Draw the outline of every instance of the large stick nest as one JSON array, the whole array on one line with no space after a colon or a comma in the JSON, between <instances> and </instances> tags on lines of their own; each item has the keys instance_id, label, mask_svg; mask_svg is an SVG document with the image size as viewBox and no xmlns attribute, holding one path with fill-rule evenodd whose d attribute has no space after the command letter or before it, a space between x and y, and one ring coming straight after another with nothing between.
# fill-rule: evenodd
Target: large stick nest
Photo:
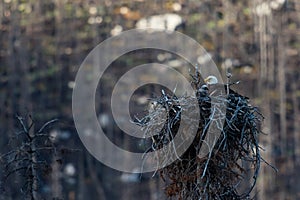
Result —
<instances>
[{"instance_id":1,"label":"large stick nest","mask_svg":"<svg viewBox=\"0 0 300 200\"><path fill-rule=\"evenodd\" d=\"M194 110L192 102L196 97L200 111L200 119L196 121L190 118L191 125L198 123L198 127L192 143L182 155L169 165L158 170L162 179L166 182L165 192L169 198L182 199L249 199L256 182L260 166L261 157L258 141L259 134L261 133L259 128L262 117L257 108L250 105L248 98L230 89L226 95L222 94L213 96L209 95L200 95L180 97L172 96L166 94L162 91L161 97L154 99L154 106L149 110L149 114L145 119L146 122L141 124L146 136L152 135L152 144L151 151L156 151L173 142L173 139L176 135L180 125L182 110L187 108ZM201 147L209 145L205 138L208 131L208 127L214 123L218 124L221 120L224 126L216 126L218 131L221 133L214 145L209 147L209 152L204 156L199 156ZM198 92L202 85L198 73L191 78L193 78L192 85ZM170 159L170 152L167 152L163 155L157 157L157 162L163 163ZM221 105L225 105L226 114L213 116L215 112ZM168 151L176 151L176 148L169 148Z\"/></svg>"}]
</instances>

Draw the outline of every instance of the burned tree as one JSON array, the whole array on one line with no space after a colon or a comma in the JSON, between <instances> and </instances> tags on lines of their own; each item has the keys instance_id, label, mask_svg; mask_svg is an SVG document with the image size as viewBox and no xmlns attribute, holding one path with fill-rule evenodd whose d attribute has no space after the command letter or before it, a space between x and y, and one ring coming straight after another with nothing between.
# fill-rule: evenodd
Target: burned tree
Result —
<instances>
[{"instance_id":1,"label":"burned tree","mask_svg":"<svg viewBox=\"0 0 300 200\"><path fill-rule=\"evenodd\" d=\"M8 179L13 176L18 177L21 181L22 186L20 190L23 194L24 198L34 200L39 199L38 195L39 183L42 177L46 176L51 174L51 158L58 155L56 147L51 137L48 133L46 129L51 125L57 121L56 119L46 122L37 132L34 129L35 122L29 116L28 123L21 117L17 116L18 121L21 126L21 131L17 133L11 140L12 146L12 150L0 156L0 161L4 164L4 168L1 187L5 192L6 188L6 184L8 183ZM61 162L58 158L56 162Z\"/></svg>"},{"instance_id":2,"label":"burned tree","mask_svg":"<svg viewBox=\"0 0 300 200\"><path fill-rule=\"evenodd\" d=\"M251 193L255 185L259 172L261 161L265 162L260 153L260 149L258 138L261 132L260 128L263 117L260 113L257 108L251 105L248 98L230 89L230 84L214 86L214 90L220 90L220 86L225 92L217 92L212 95L208 86L201 81L200 75L196 72L196 75L192 75L192 85L197 92L195 96L187 96L181 97L169 96L162 91L161 97L154 99L155 108L151 109L148 116L145 117L144 123L140 123L146 135L154 135L152 138L152 146L149 151L156 151L171 143L179 128L181 121L183 109L195 110L193 102L196 98L200 111L199 121L190 119L191 126L198 122L198 129L192 143L187 149L176 161L161 169L158 169L160 176L166 183L165 191L167 196L171 198L182 199L246 199L251 198ZM206 139L209 136L208 127L215 123L215 129L221 133L212 146ZM168 152L166 155L157 157L157 162L162 163L169 159ZM205 156L200 156L201 148L208 147L209 151ZM220 106L225 106L225 112L220 114L216 114ZM160 119L162 112L166 116L164 120ZM164 125L162 129L158 129L163 121ZM176 151L174 148L169 151ZM219 123L223 123L222 127Z\"/></svg>"}]
</instances>

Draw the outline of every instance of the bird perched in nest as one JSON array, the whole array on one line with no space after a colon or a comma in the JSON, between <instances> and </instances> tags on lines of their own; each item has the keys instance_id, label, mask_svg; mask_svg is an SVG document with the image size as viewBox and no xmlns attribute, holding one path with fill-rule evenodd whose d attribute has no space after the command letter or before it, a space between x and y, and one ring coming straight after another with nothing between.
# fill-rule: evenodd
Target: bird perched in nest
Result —
<instances>
[{"instance_id":1,"label":"bird perched in nest","mask_svg":"<svg viewBox=\"0 0 300 200\"><path fill-rule=\"evenodd\" d=\"M211 88L213 84L215 86L218 82L217 78L216 77L211 75L204 79L205 84L202 85L198 90L198 96L202 98L210 96L208 95L213 93L212 92Z\"/></svg>"},{"instance_id":2,"label":"bird perched in nest","mask_svg":"<svg viewBox=\"0 0 300 200\"><path fill-rule=\"evenodd\" d=\"M205 84L203 85L202 85L198 91L198 95L196 95L201 97L201 98L209 96L208 95L208 90L209 90L207 85Z\"/></svg>"},{"instance_id":3,"label":"bird perched in nest","mask_svg":"<svg viewBox=\"0 0 300 200\"><path fill-rule=\"evenodd\" d=\"M218 83L218 79L214 76L211 75L204 79L204 84L198 90L198 96L203 97L209 97L207 96L212 95L218 92L219 93L224 89L219 87L221 86L225 87L224 86Z\"/></svg>"},{"instance_id":4,"label":"bird perched in nest","mask_svg":"<svg viewBox=\"0 0 300 200\"><path fill-rule=\"evenodd\" d=\"M217 95L215 94L221 95L219 94L224 94L224 91L228 96L228 94L237 93L228 87L233 84L238 84L238 82L229 84L230 83L224 84L220 84L215 76L211 75L204 79L205 84L201 86L200 90L203 91L207 91L207 94L212 95Z\"/></svg>"}]
</instances>

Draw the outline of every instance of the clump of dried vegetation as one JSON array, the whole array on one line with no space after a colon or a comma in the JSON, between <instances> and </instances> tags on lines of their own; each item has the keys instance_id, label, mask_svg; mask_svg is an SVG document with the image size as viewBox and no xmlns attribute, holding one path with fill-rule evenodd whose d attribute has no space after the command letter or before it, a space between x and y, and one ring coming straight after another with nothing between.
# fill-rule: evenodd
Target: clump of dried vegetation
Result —
<instances>
[{"instance_id":1,"label":"clump of dried vegetation","mask_svg":"<svg viewBox=\"0 0 300 200\"><path fill-rule=\"evenodd\" d=\"M172 143L175 136L179 134L178 130L183 117L182 113L184 109L195 110L193 102L198 102L200 117L195 120L191 118L187 120L191 127L197 124L197 130L192 142L185 152L181 155L172 163L158 170L161 178L165 181L166 185L165 190L166 194L169 198L184 199L246 199L251 198L253 189L255 185L259 172L261 161L265 162L261 156L259 142L258 138L261 133L260 126L263 117L259 112L257 108L249 104L249 99L230 89L230 85L225 85L221 87L228 88L228 93L216 95L202 95L198 93L194 96L177 97L168 95L163 91L161 96L153 100L155 106L149 111L149 115L145 117L144 123L140 124L146 135L152 135L152 146L150 151L156 151L163 148L167 145ZM165 154L161 155L157 158L158 166L166 162L170 159L170 155L176 151L176 143L174 148L168 148ZM216 128L212 131L219 131L220 135L214 143L209 143L207 139L211 133L207 129L214 123ZM192 77L192 85L196 91L200 91L203 84L197 71ZM216 114L221 105L226 107L223 114ZM208 147L208 153L201 156L201 150Z\"/></svg>"}]
</instances>

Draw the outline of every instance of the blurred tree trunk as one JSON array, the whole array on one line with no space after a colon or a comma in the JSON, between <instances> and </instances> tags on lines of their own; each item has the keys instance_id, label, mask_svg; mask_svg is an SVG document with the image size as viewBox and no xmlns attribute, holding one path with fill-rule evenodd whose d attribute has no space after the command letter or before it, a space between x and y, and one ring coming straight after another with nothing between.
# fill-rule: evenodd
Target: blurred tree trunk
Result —
<instances>
[{"instance_id":1,"label":"blurred tree trunk","mask_svg":"<svg viewBox=\"0 0 300 200\"><path fill-rule=\"evenodd\" d=\"M60 170L61 165L57 162L55 157L53 157L51 165L52 170L51 177L51 183L52 197L55 198L61 198L63 197L62 192L61 178L62 174Z\"/></svg>"},{"instance_id":2,"label":"blurred tree trunk","mask_svg":"<svg viewBox=\"0 0 300 200\"><path fill-rule=\"evenodd\" d=\"M97 198L102 200L106 200L106 198L102 182L99 179L97 171L98 171L96 166L98 165L93 164L92 159L94 159L90 156L86 156L87 162L88 172L89 170L90 177L94 184L92 185L95 187L97 194Z\"/></svg>"},{"instance_id":3,"label":"blurred tree trunk","mask_svg":"<svg viewBox=\"0 0 300 200\"><path fill-rule=\"evenodd\" d=\"M19 66L18 68L17 57L18 57L17 52L17 48L16 46L18 37L20 37L20 25L19 27L20 16L17 11L18 3L14 2L11 6L11 8L7 13L9 12L10 22L7 26L8 32L4 40L7 40L7 55L6 59L7 71L7 85L9 89L7 90L6 109L5 107L6 113L5 117L7 121L7 127L8 135L7 139L13 136L15 124L14 123L15 118L15 114L19 113L19 109L20 91L20 86L22 79L20 76L20 70L23 69ZM11 194L17 193L17 191L13 191L17 188L11 188ZM17 176L15 181L20 183L21 178ZM6 144L4 148L7 148Z\"/></svg>"},{"instance_id":4,"label":"blurred tree trunk","mask_svg":"<svg viewBox=\"0 0 300 200\"><path fill-rule=\"evenodd\" d=\"M284 37L282 31L284 27L281 26L281 21L283 20L279 18L279 23L280 23L277 30L281 31L278 33L277 50L278 76L277 80L278 87L277 89L279 93L279 103L280 123L280 139L281 145L280 143L281 149L281 155L286 155L287 139L287 134L286 130L287 126L286 119L286 78L285 69L287 68L285 60L285 50L286 48L284 42Z\"/></svg>"},{"instance_id":5,"label":"blurred tree trunk","mask_svg":"<svg viewBox=\"0 0 300 200\"><path fill-rule=\"evenodd\" d=\"M86 196L86 181L84 159L85 161L85 152L82 152L79 157L78 162L78 174L79 172L78 178L78 182L77 195L77 199L80 200L87 199Z\"/></svg>"},{"instance_id":6,"label":"blurred tree trunk","mask_svg":"<svg viewBox=\"0 0 300 200\"><path fill-rule=\"evenodd\" d=\"M268 94L274 87L274 82L275 78L274 67L274 57L275 49L274 44L273 37L270 33L273 24L271 20L273 16L269 16L262 12L261 8L264 2L265 1L260 0L256 0L253 2L254 20L255 42L259 44L260 51L258 61L259 59L259 74L257 86L258 98L259 102L261 102L261 106L262 112L265 118L263 124L262 131L267 134L260 139L264 149L267 149L262 154L263 158L269 162L273 163L272 155L274 138L276 138L276 132L273 127L272 104L272 98ZM262 200L271 198L268 191L273 191L272 184L273 178L269 171L269 167L262 164L260 173L261 179L259 179L257 188L258 192L258 200L263 199ZM269 59L268 56L272 56Z\"/></svg>"},{"instance_id":7,"label":"blurred tree trunk","mask_svg":"<svg viewBox=\"0 0 300 200\"><path fill-rule=\"evenodd\" d=\"M297 93L297 86L294 86L293 77L298 77L293 71L294 63L290 62L288 53L291 48L289 43L293 33L289 28L289 22L294 14L285 11L285 5L279 10L272 10L266 15L257 15L256 17L258 24L258 38L260 46L260 74L259 87L262 103L263 113L265 117L263 131L269 135L262 137L262 143L266 148L266 152L262 155L267 161L279 168L279 172L276 176L267 165L263 165L262 167L258 190L260 190L258 199L269 199L276 196L280 199L292 198L296 198L296 194L297 189L293 191L293 183L298 182L292 178L286 178L293 174L295 169L295 162L291 153L293 148L296 153L299 145L298 135L299 129L296 121L299 117L299 109L297 101L297 97L292 94ZM294 123L288 123L287 119L291 118L290 113L290 102L292 102L294 119ZM256 1L253 9L257 9L264 2L260 1ZM281 188L276 190L276 185ZM272 5L266 3L263 5Z\"/></svg>"}]
</instances>

